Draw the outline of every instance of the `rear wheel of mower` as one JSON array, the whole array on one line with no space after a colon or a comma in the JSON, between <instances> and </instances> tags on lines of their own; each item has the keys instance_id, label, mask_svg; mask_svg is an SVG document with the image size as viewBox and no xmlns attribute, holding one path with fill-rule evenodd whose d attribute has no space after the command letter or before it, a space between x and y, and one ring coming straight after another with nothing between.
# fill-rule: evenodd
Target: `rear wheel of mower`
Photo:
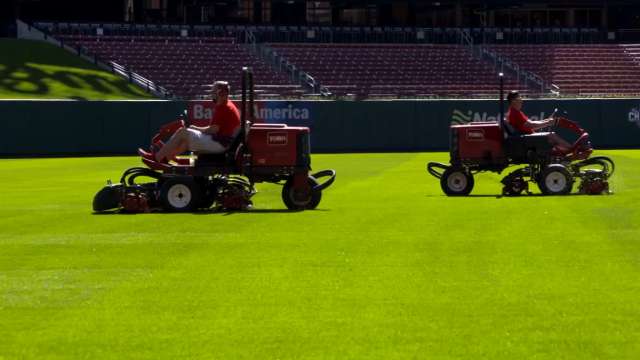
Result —
<instances>
[{"instance_id":1,"label":"rear wheel of mower","mask_svg":"<svg viewBox=\"0 0 640 360\"><path fill-rule=\"evenodd\" d=\"M311 188L310 194L302 194L293 187L293 178L290 178L285 184L282 191L282 198L284 203L288 209L292 210L315 209L321 201L322 193L320 190L313 190L318 184L316 179L310 176L308 178L308 183Z\"/></svg>"},{"instance_id":2,"label":"rear wheel of mower","mask_svg":"<svg viewBox=\"0 0 640 360\"><path fill-rule=\"evenodd\" d=\"M160 199L164 209L168 211L177 212L186 212L194 210L202 201L201 196L201 191L200 186L191 179L187 178L168 178L162 185L160 191Z\"/></svg>"},{"instance_id":3,"label":"rear wheel of mower","mask_svg":"<svg viewBox=\"0 0 640 360\"><path fill-rule=\"evenodd\" d=\"M542 171L539 178L538 185L542 193L546 195L563 195L568 194L571 192L573 184L573 178L569 171L562 164L551 164Z\"/></svg>"},{"instance_id":4,"label":"rear wheel of mower","mask_svg":"<svg viewBox=\"0 0 640 360\"><path fill-rule=\"evenodd\" d=\"M441 175L441 187L444 193L449 196L455 196L468 195L472 191L474 184L474 180L472 174L459 167L450 167Z\"/></svg>"}]
</instances>

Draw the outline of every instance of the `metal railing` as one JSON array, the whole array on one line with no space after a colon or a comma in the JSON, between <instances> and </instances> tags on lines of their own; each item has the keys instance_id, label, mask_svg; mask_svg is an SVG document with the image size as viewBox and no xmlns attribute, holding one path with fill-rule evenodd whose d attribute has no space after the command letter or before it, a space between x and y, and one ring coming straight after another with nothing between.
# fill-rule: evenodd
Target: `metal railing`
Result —
<instances>
[{"instance_id":1,"label":"metal railing","mask_svg":"<svg viewBox=\"0 0 640 360\"><path fill-rule=\"evenodd\" d=\"M293 82L302 86L315 94L320 94L324 96L328 96L332 93L317 81L308 73L302 69L272 48L263 43L258 43L254 33L249 30L245 30L245 38L247 48L277 71L285 74Z\"/></svg>"},{"instance_id":2,"label":"metal railing","mask_svg":"<svg viewBox=\"0 0 640 360\"><path fill-rule=\"evenodd\" d=\"M551 92L549 87L542 77L535 73L524 69L518 64L507 57L498 53L484 45L479 45L475 44L473 38L467 29L459 29L459 43L464 46L469 50L473 57L478 59L486 63L492 64L497 73L507 73L516 78L517 82L527 88L537 91L541 94Z\"/></svg>"},{"instance_id":3,"label":"metal railing","mask_svg":"<svg viewBox=\"0 0 640 360\"><path fill-rule=\"evenodd\" d=\"M159 86L154 82L132 71L126 67L117 63L113 61L109 61L108 63L113 73L117 74L125 78L143 88L148 92L161 95L162 97L167 98L171 96L169 92L165 87Z\"/></svg>"}]
</instances>

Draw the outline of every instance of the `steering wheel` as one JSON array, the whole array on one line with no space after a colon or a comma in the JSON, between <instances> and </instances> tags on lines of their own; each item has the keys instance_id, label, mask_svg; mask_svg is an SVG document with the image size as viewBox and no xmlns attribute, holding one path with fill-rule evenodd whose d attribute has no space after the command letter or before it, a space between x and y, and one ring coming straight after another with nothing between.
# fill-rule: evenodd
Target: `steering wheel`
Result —
<instances>
[{"instance_id":1,"label":"steering wheel","mask_svg":"<svg viewBox=\"0 0 640 360\"><path fill-rule=\"evenodd\" d=\"M182 122L184 127L187 128L191 125L189 120L187 108L184 111L179 114L179 118L180 118Z\"/></svg>"},{"instance_id":2,"label":"steering wheel","mask_svg":"<svg viewBox=\"0 0 640 360\"><path fill-rule=\"evenodd\" d=\"M559 124L559 116L557 115L558 111L558 108L555 108L551 115L548 117L551 118L554 120L551 125L548 126L543 129L548 130L548 132L552 132L556 130Z\"/></svg>"}]
</instances>

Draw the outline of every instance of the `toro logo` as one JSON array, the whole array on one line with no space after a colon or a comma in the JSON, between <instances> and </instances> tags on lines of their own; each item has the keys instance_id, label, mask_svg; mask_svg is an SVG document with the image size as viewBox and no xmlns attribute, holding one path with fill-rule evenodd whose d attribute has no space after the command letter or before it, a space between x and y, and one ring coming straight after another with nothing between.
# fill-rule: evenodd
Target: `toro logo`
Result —
<instances>
[{"instance_id":1,"label":"toro logo","mask_svg":"<svg viewBox=\"0 0 640 360\"><path fill-rule=\"evenodd\" d=\"M285 132L269 132L267 135L268 144L277 146L282 145L286 145L288 142L288 134Z\"/></svg>"},{"instance_id":2,"label":"toro logo","mask_svg":"<svg viewBox=\"0 0 640 360\"><path fill-rule=\"evenodd\" d=\"M472 141L482 141L485 139L484 130L480 129L471 129L467 130L466 135L467 140Z\"/></svg>"}]
</instances>

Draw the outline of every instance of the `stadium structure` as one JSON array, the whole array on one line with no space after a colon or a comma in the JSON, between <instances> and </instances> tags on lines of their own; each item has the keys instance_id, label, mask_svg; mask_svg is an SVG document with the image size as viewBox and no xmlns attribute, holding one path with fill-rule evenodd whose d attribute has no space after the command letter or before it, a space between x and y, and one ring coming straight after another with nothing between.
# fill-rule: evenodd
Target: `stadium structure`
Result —
<instances>
[{"instance_id":1,"label":"stadium structure","mask_svg":"<svg viewBox=\"0 0 640 360\"><path fill-rule=\"evenodd\" d=\"M100 65L135 81L159 97L178 99L198 99L206 97L213 81L244 65L252 66L256 75L256 92L260 98L376 98L485 97L496 94L496 73L504 72L507 88L518 88L531 96L627 96L640 94L640 46L633 44L640 36L640 5L635 1L452 1L302 1L296 0L246 1L170 0L76 1L23 1L13 0L5 16L5 32L16 31L19 37L47 39ZM19 25L12 27L12 19L19 19ZM236 91L240 84L231 83Z\"/></svg>"}]
</instances>

